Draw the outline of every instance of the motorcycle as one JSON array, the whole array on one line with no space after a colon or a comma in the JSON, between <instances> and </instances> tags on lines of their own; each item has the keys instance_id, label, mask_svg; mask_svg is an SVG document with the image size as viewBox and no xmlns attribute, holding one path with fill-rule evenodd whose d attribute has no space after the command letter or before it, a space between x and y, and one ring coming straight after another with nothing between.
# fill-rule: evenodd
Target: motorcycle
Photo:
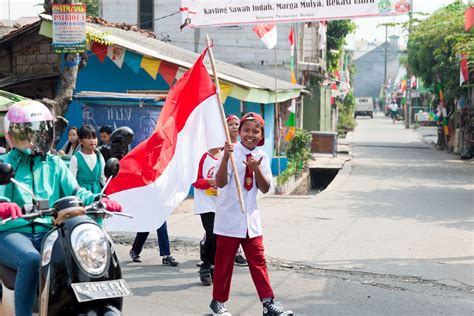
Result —
<instances>
[{"instance_id":1,"label":"motorcycle","mask_svg":"<svg viewBox=\"0 0 474 316\"><path fill-rule=\"evenodd\" d=\"M106 231L91 218L102 217L106 218L117 215L133 218L125 213L112 213L107 211L102 201L103 194L111 179L118 174L119 164L118 159L112 158L107 161L104 171L107 181L100 195L99 201L85 207L80 199L74 196L60 198L51 209L47 200L38 200L28 187L15 179L12 167L8 164L0 163L0 186L11 182L29 193L33 198L31 205L25 205L22 218L31 220L44 216L53 216L54 227L45 237L42 244L39 277L38 311L40 316L73 315L104 315L108 316L121 315L123 297L133 295L127 283L122 277L119 260L110 237ZM0 307L0 316L14 315L14 296L16 271L0 265L0 279L3 286L3 295ZM12 219L3 219L2 223Z\"/></svg>"}]
</instances>

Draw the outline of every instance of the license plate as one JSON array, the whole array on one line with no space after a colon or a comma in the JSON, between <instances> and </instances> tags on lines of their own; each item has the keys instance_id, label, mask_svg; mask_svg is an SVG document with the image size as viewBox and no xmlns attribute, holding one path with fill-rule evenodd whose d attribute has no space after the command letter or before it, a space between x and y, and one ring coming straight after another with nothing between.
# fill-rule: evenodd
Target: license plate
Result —
<instances>
[{"instance_id":1,"label":"license plate","mask_svg":"<svg viewBox=\"0 0 474 316\"><path fill-rule=\"evenodd\" d=\"M78 301L79 302L84 302L101 299L121 297L134 295L133 294L125 280L119 279L120 280L107 281L95 282L79 283L75 283L71 284L72 287Z\"/></svg>"}]
</instances>

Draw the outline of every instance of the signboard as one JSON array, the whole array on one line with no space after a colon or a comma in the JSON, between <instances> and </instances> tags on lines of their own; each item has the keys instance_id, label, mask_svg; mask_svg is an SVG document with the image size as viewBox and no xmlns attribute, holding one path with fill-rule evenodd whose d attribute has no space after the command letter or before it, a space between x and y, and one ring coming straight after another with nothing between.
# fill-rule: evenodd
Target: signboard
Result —
<instances>
[{"instance_id":1,"label":"signboard","mask_svg":"<svg viewBox=\"0 0 474 316\"><path fill-rule=\"evenodd\" d=\"M101 126L107 125L111 126L113 130L119 127L126 126L131 128L135 135L134 139L131 145L132 148L147 139L154 131L162 106L148 105L118 105L92 104L88 103L82 108L83 124L87 124L92 126L98 131Z\"/></svg>"},{"instance_id":2,"label":"signboard","mask_svg":"<svg viewBox=\"0 0 474 316\"><path fill-rule=\"evenodd\" d=\"M284 22L296 22L358 18L364 17L390 16L408 14L412 9L414 0L303 0L297 1L293 0L256 0L252 1L244 0L180 0L181 27L222 26L227 25L273 23Z\"/></svg>"},{"instance_id":3,"label":"signboard","mask_svg":"<svg viewBox=\"0 0 474 316\"><path fill-rule=\"evenodd\" d=\"M52 4L52 17L53 39L53 52L58 53L81 53L86 51L86 4Z\"/></svg>"}]
</instances>

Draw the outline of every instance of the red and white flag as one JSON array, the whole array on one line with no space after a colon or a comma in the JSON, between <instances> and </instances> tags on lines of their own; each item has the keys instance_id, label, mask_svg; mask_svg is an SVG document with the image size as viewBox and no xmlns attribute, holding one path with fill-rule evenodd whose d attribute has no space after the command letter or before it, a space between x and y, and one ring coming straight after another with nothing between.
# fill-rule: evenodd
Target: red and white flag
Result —
<instances>
[{"instance_id":1,"label":"red and white flag","mask_svg":"<svg viewBox=\"0 0 474 316\"><path fill-rule=\"evenodd\" d=\"M275 47L277 43L277 28L276 24L261 24L257 25L252 29L257 35L264 43L267 47L269 49L271 49Z\"/></svg>"},{"instance_id":2,"label":"red and white flag","mask_svg":"<svg viewBox=\"0 0 474 316\"><path fill-rule=\"evenodd\" d=\"M110 198L119 202L123 206L124 212L134 215L134 220L122 218L117 216L107 222L107 230L116 231L153 231L160 227L177 205L186 198L192 184L196 180L199 163L203 153L209 149L223 146L225 139L225 135L215 88L202 60L207 52L207 48L194 64L170 90L167 99L159 117L156 128L151 136L128 153L120 162L120 171L117 177L112 180L106 191Z\"/></svg>"},{"instance_id":3,"label":"red and white flag","mask_svg":"<svg viewBox=\"0 0 474 316\"><path fill-rule=\"evenodd\" d=\"M464 52L461 56L460 67L460 85L462 86L463 83L469 79L469 76L468 61Z\"/></svg>"}]
</instances>

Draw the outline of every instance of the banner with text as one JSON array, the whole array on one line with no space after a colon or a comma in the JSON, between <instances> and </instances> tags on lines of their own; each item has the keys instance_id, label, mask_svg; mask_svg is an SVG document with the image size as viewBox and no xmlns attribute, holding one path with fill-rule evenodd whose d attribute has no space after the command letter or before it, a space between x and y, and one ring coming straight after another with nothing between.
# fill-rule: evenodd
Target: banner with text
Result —
<instances>
[{"instance_id":1,"label":"banner with text","mask_svg":"<svg viewBox=\"0 0 474 316\"><path fill-rule=\"evenodd\" d=\"M56 53L80 53L85 52L86 48L86 4L52 4L53 47L53 51Z\"/></svg>"},{"instance_id":2,"label":"banner with text","mask_svg":"<svg viewBox=\"0 0 474 316\"><path fill-rule=\"evenodd\" d=\"M412 10L414 0L312 0L302 1L280 0L256 0L252 1L244 0L180 0L181 28L186 27L217 26L244 24L254 24L284 22L298 22L322 20L350 19L364 17L390 16L406 14Z\"/></svg>"}]
</instances>

